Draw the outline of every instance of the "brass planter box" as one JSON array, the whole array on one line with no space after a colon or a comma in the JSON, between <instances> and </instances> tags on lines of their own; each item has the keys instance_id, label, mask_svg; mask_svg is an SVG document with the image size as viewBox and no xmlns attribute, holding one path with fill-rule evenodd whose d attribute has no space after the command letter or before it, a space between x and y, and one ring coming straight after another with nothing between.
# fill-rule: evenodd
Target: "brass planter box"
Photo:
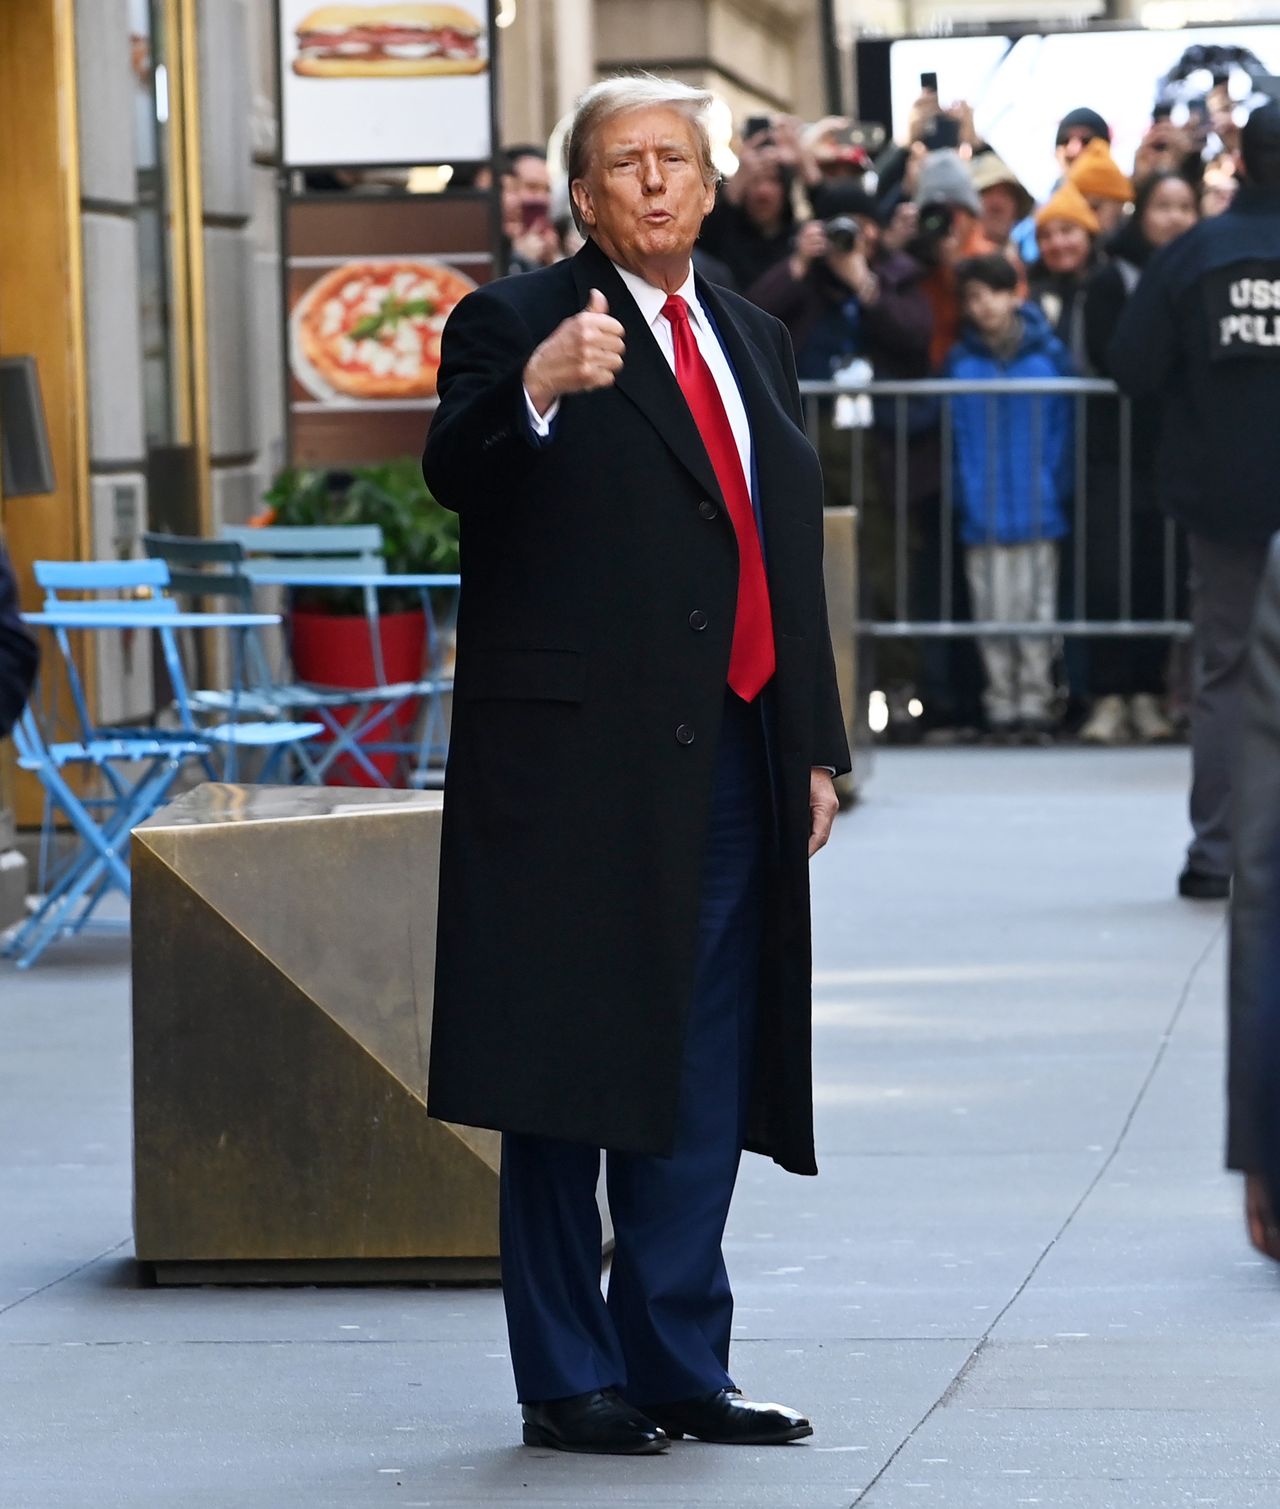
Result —
<instances>
[{"instance_id":1,"label":"brass planter box","mask_svg":"<svg viewBox=\"0 0 1280 1509\"><path fill-rule=\"evenodd\" d=\"M431 1028L441 793L206 785L182 797L135 830L133 853L133 1005L136 1256L164 1281L390 1278L489 1279L497 1277L499 1134L430 1121L425 1099Z\"/></svg>"}]
</instances>

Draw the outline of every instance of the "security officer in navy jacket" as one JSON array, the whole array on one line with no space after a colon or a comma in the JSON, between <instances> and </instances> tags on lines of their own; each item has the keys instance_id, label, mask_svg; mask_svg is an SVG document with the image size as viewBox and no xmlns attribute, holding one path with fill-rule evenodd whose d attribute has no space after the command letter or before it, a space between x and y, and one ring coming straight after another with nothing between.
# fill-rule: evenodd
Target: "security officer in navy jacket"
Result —
<instances>
[{"instance_id":1,"label":"security officer in navy jacket","mask_svg":"<svg viewBox=\"0 0 1280 1509\"><path fill-rule=\"evenodd\" d=\"M16 722L27 700L35 675L38 662L38 652L35 642L22 623L19 615L16 583L8 558L0 546L0 738L8 733Z\"/></svg>"},{"instance_id":2,"label":"security officer in navy jacket","mask_svg":"<svg viewBox=\"0 0 1280 1509\"><path fill-rule=\"evenodd\" d=\"M434 494L460 515L462 576L453 721L446 783L428 1108L434 1117L502 1130L502 1283L525 1442L573 1452L658 1453L678 1434L751 1446L799 1440L813 1429L797 1411L743 1399L728 1368L733 1302L720 1244L742 1150L760 1151L795 1173L814 1174L808 859L825 840L836 806L831 776L849 763L822 593L822 471L806 436L788 333L772 316L708 283L690 267L694 242L715 194L704 93L671 81L617 78L592 87L578 104L566 149L576 218L588 241L573 260L481 288L459 303L444 332L439 405L423 465ZM606 1304L601 1294L601 1229L595 1194L604 1150L616 1243Z\"/></svg>"},{"instance_id":3,"label":"security officer in navy jacket","mask_svg":"<svg viewBox=\"0 0 1280 1509\"><path fill-rule=\"evenodd\" d=\"M1162 502L1188 530L1192 575L1195 687L1192 721L1193 776L1190 809L1193 837L1178 887L1183 897L1225 899L1232 871L1231 798L1248 631L1271 535L1280 527L1280 102L1255 109L1241 134L1242 185L1229 212L1198 225L1160 252L1148 266L1117 327L1108 360L1119 386L1132 395L1160 395L1166 407L1156 473Z\"/></svg>"}]
</instances>

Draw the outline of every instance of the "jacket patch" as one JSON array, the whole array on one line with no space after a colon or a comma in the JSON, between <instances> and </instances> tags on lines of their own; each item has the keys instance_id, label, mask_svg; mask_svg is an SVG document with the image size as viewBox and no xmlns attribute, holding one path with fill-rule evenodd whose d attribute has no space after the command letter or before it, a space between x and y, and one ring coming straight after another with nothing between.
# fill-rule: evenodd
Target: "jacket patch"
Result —
<instances>
[{"instance_id":1,"label":"jacket patch","mask_svg":"<svg viewBox=\"0 0 1280 1509\"><path fill-rule=\"evenodd\" d=\"M1280 261L1270 260L1236 264L1216 270L1207 276L1203 284L1210 360L1216 362L1245 358L1251 359L1280 357Z\"/></svg>"}]
</instances>

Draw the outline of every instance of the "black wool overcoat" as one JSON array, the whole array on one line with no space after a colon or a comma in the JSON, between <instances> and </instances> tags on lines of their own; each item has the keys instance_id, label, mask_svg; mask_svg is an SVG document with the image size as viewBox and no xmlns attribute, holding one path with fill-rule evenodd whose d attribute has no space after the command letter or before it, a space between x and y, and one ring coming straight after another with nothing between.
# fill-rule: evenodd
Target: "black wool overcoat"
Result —
<instances>
[{"instance_id":1,"label":"black wool overcoat","mask_svg":"<svg viewBox=\"0 0 1280 1509\"><path fill-rule=\"evenodd\" d=\"M454 704L445 794L429 1111L444 1120L664 1156L674 1145L685 1024L692 990L703 853L736 601L737 546L715 475L676 380L620 276L592 242L570 261L483 287L458 304L444 332L439 405L427 442L423 471L435 496L460 515L462 567ZM750 419L777 649L777 673L768 691L780 838L768 909L748 1146L796 1172L813 1173L808 812L810 766L849 767L822 586L822 487L819 463L805 436L789 339L782 324L737 296L698 281L698 293L724 340ZM536 446L527 419L521 374L535 347L584 304L597 287L625 328L626 356L614 387L564 398L548 445Z\"/></svg>"}]
</instances>

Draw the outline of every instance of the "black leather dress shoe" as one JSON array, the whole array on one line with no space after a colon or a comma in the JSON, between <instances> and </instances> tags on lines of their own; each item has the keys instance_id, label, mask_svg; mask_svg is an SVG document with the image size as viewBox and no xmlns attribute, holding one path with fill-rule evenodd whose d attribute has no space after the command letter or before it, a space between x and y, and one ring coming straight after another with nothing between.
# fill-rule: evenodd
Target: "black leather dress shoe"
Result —
<instances>
[{"instance_id":1,"label":"black leather dress shoe","mask_svg":"<svg viewBox=\"0 0 1280 1509\"><path fill-rule=\"evenodd\" d=\"M644 1415L660 1425L672 1440L688 1435L711 1443L755 1445L782 1444L813 1435L811 1423L797 1412L776 1404L747 1401L736 1390L724 1389L704 1397L665 1405L643 1406Z\"/></svg>"},{"instance_id":2,"label":"black leather dress shoe","mask_svg":"<svg viewBox=\"0 0 1280 1509\"><path fill-rule=\"evenodd\" d=\"M613 1389L539 1403L522 1404L523 1444L579 1453L636 1455L661 1453L669 1447L668 1436L650 1420L620 1398Z\"/></svg>"},{"instance_id":3,"label":"black leather dress shoe","mask_svg":"<svg viewBox=\"0 0 1280 1509\"><path fill-rule=\"evenodd\" d=\"M1186 899L1218 901L1228 899L1230 895L1231 883L1229 876L1213 874L1188 867L1179 876L1178 887L1179 895Z\"/></svg>"}]
</instances>

